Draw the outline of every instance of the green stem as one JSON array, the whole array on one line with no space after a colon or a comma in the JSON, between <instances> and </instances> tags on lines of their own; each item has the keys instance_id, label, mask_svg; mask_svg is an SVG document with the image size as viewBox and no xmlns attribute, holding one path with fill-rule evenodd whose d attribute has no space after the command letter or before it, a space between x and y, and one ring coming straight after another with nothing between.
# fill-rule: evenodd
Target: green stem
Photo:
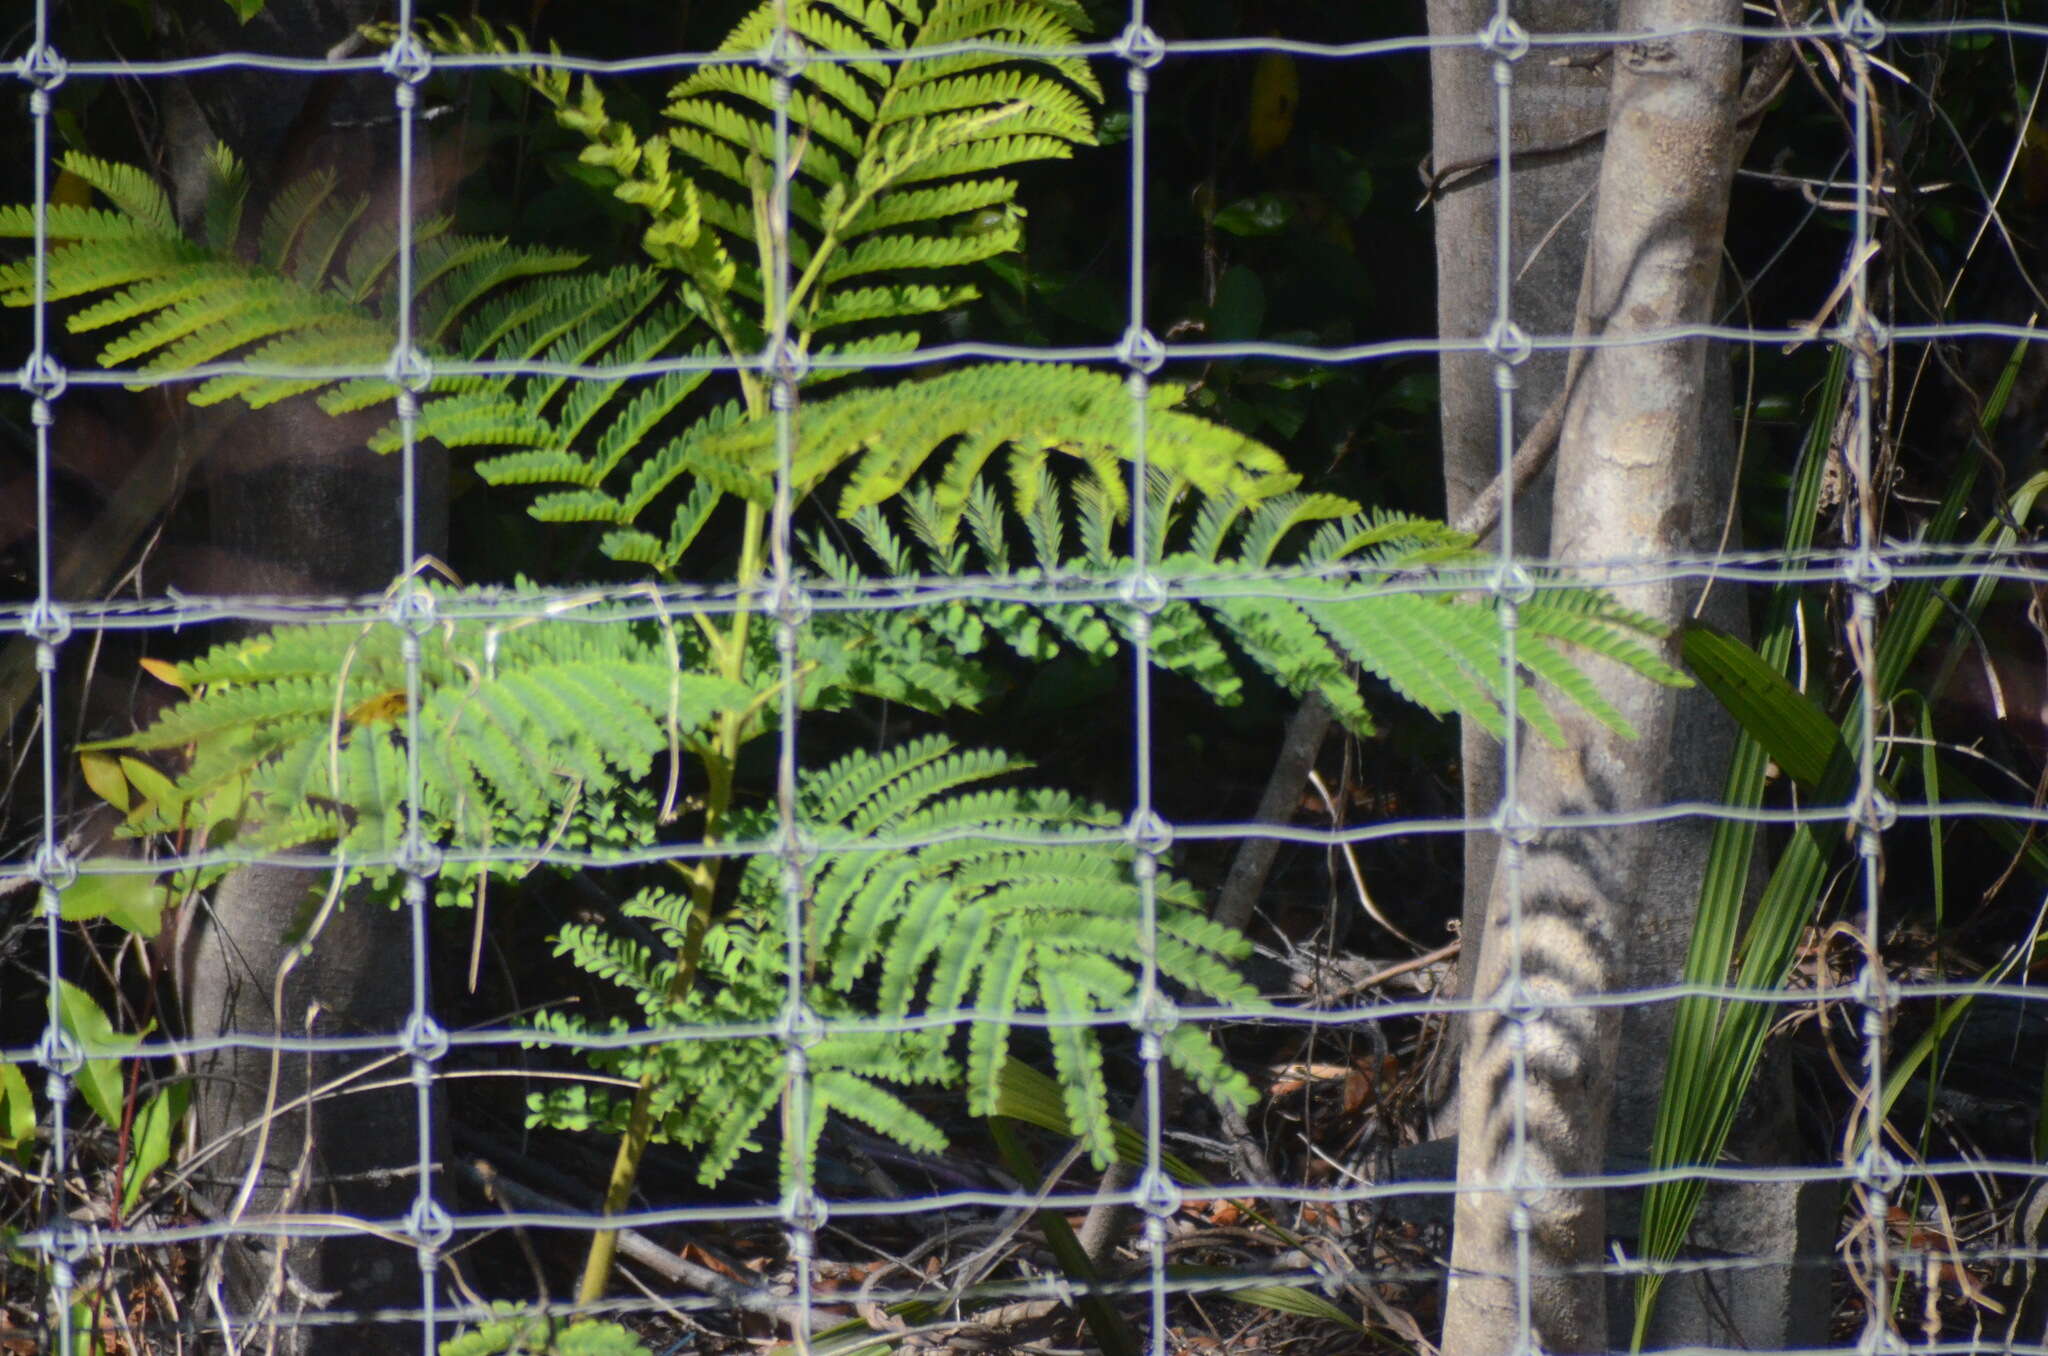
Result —
<instances>
[{"instance_id":1,"label":"green stem","mask_svg":"<svg viewBox=\"0 0 2048 1356\"><path fill-rule=\"evenodd\" d=\"M732 799L734 770L739 751L759 722L759 706L721 713L712 745L701 757L707 780L702 841L708 846L719 842ZM747 504L739 572L739 605L731 623L712 648L721 676L737 682L744 677L751 613L748 596L764 570L765 507ZM609 1219L627 1208L655 1128L651 1106L657 1075L651 1066L640 1076L608 1180L601 1213ZM691 873L690 906L685 925L683 944L664 994L670 1005L682 1001L693 987L724 858L708 857ZM593 1304L605 1295L616 1254L618 1230L600 1227L592 1235L577 1296L578 1304ZM758 394L749 382L748 403L753 405Z\"/></svg>"}]
</instances>

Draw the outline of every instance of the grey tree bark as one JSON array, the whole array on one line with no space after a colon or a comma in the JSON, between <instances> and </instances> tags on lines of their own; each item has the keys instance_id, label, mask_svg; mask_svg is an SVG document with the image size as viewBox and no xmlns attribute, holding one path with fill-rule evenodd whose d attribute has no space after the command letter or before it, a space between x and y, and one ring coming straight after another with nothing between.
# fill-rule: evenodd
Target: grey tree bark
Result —
<instances>
[{"instance_id":1,"label":"grey tree bark","mask_svg":"<svg viewBox=\"0 0 2048 1356\"><path fill-rule=\"evenodd\" d=\"M346 1221L403 1219L418 1190L417 1106L406 1062L377 1054L283 1054L232 1044L194 1059L194 1146L207 1159L196 1177L202 1199L232 1225L302 1215L345 1226L340 1234L243 1232L226 1243L217 1312L195 1317L229 1323L238 1349L316 1356L419 1351L418 1322L331 1321L359 1311L417 1307L421 1282L414 1249L404 1241L346 1229ZM182 432L205 479L212 517L206 577L182 581L198 592L293 596L379 593L403 568L399 460L370 452L364 442L390 411L335 421L303 397L257 412L239 408L193 414ZM328 872L262 866L237 870L180 922L175 970L185 1025L193 1038L373 1034L395 1042L412 1009L412 938L405 911L344 899L310 935L305 930L332 878ZM341 78L241 69L164 86L166 165L181 218L198 212L205 150L222 139L245 160L254 189L251 219L280 187L317 168L336 171L345 192L374 190L369 214L395 212L387 171L397 149L389 80L372 75ZM319 57L379 12L378 0L271 0L247 26L236 27L225 5L185 15L178 36L195 53L239 49ZM445 464L421 449L415 550L439 553L445 536Z\"/></svg>"},{"instance_id":2,"label":"grey tree bark","mask_svg":"<svg viewBox=\"0 0 2048 1356\"><path fill-rule=\"evenodd\" d=\"M1601 1263L1606 1234L1600 1193L1551 1187L1515 1195L1501 1188L1514 1180L1547 1182L1601 1173L1606 1165L1620 1023L1613 1009L1572 1008L1571 1001L1675 977L1687 938L1707 837L1704 825L1679 822L1606 829L1547 827L1506 848L1501 866L1467 880L1487 892L1482 923L1467 912L1468 993L1481 1001L1516 1000L1514 1019L1483 1011L1466 1022L1460 1073L1458 1195L1444 1343L1450 1356L1490 1356L1516 1349L1524 1280L1533 1341L1554 1352L1604 1351L1609 1341ZM1671 35L1615 48L1588 255L1550 305L1583 294L1586 337L1615 338L1710 320L1734 163L1740 48L1733 36L1673 31L1694 23L1740 23L1738 0L1623 0L1615 15L1545 8L1542 27L1616 27ZM1705 429L1706 345L1697 340L1594 349L1583 355L1565 407L1549 521L1551 557L1566 562L1656 558L1713 549L1730 493L1727 467ZM1588 720L1568 721L1565 748L1523 740L1516 788L1522 811L1539 823L1716 795L1725 763L1696 741L1714 728L1701 693L1682 694L1615 671L1594 676L1640 737L1623 741ZM1623 601L1668 623L1681 621L1694 599L1676 580L1621 589ZM1633 1057L1632 1118L1653 1114L1660 1060ZM1446 479L1458 486L1450 434L1454 396L1469 424L1484 404L1446 378ZM1536 317L1533 279L1515 315L1530 332L1564 333L1572 328ZM1514 75L1540 81L1541 58L1527 58ZM1513 196L1522 197L1524 174L1517 164ZM1440 252L1451 229L1439 218Z\"/></svg>"},{"instance_id":3,"label":"grey tree bark","mask_svg":"<svg viewBox=\"0 0 2048 1356\"><path fill-rule=\"evenodd\" d=\"M1522 62L1516 72L1510 133L1517 155L1512 182L1510 255L1517 322L1532 336L1572 332L1600 159L1596 135L1604 125L1608 80L1596 63L1600 47L1545 47L1545 58ZM1495 241L1498 184L1489 166L1497 154L1496 96L1491 57L1474 47L1439 47L1432 51L1432 166L1436 173L1472 165L1435 192L1439 333L1446 337L1482 337L1496 317ZM1494 364L1485 354L1449 354L1440 361L1440 381L1447 518L1456 521L1500 471L1501 446ZM1455 993L1472 993L1498 843L1491 834L1470 834L1465 841L1464 939ZM1463 792L1468 816L1485 817L1497 809L1502 782L1501 745L1482 728L1468 722L1462 734ZM1519 445L1563 389L1567 355L1555 350L1534 353L1518 370L1515 439ZM1601 32L1614 26L1614 0L1534 0L1514 6L1518 22L1534 33ZM1512 539L1519 554L1541 555L1548 549L1551 476L1546 473L1516 499ZM1482 32L1495 13L1494 0L1429 0L1429 30L1436 37ZM1448 1135L1456 1126L1455 1083L1439 1088L1438 1132Z\"/></svg>"}]
</instances>

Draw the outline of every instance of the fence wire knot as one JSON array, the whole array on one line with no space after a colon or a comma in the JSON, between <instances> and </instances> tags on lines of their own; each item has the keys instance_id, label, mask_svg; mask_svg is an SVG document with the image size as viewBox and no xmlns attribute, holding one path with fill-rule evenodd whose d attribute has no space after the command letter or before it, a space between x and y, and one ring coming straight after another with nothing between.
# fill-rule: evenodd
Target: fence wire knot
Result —
<instances>
[{"instance_id":1,"label":"fence wire knot","mask_svg":"<svg viewBox=\"0 0 2048 1356\"><path fill-rule=\"evenodd\" d=\"M1166 52L1166 45L1154 29L1134 21L1123 30L1113 44L1113 51L1135 71L1147 70L1161 62Z\"/></svg>"},{"instance_id":2,"label":"fence wire knot","mask_svg":"<svg viewBox=\"0 0 2048 1356\"><path fill-rule=\"evenodd\" d=\"M1529 52L1531 46L1528 31L1511 17L1498 14L1478 35L1479 47L1502 63L1516 63Z\"/></svg>"},{"instance_id":3,"label":"fence wire knot","mask_svg":"<svg viewBox=\"0 0 2048 1356\"><path fill-rule=\"evenodd\" d=\"M1518 798L1503 802L1492 818L1492 828L1502 839L1505 846L1518 851L1531 846L1536 840L1539 829L1538 823Z\"/></svg>"},{"instance_id":4,"label":"fence wire knot","mask_svg":"<svg viewBox=\"0 0 2048 1356\"><path fill-rule=\"evenodd\" d=\"M1136 1202L1140 1210L1152 1220L1162 1223L1180 1211L1183 1204L1183 1195L1175 1182L1155 1165L1147 1164L1138 1188Z\"/></svg>"},{"instance_id":5,"label":"fence wire knot","mask_svg":"<svg viewBox=\"0 0 2048 1356\"><path fill-rule=\"evenodd\" d=\"M1857 1181L1870 1190L1890 1198L1904 1181L1904 1171L1897 1158L1873 1139L1858 1157L1854 1168Z\"/></svg>"},{"instance_id":6,"label":"fence wire knot","mask_svg":"<svg viewBox=\"0 0 2048 1356\"><path fill-rule=\"evenodd\" d=\"M84 1062L84 1052L76 1038L65 1027L46 1027L35 1048L35 1063L46 1071L53 1103L60 1104L68 1095L68 1083Z\"/></svg>"},{"instance_id":7,"label":"fence wire knot","mask_svg":"<svg viewBox=\"0 0 2048 1356\"><path fill-rule=\"evenodd\" d=\"M1855 599L1853 606L1859 610L1869 607L1873 616L1875 596L1885 591L1893 580L1893 567L1882 555L1867 551L1858 551L1849 558L1844 567L1844 584L1853 591Z\"/></svg>"},{"instance_id":8,"label":"fence wire knot","mask_svg":"<svg viewBox=\"0 0 2048 1356\"><path fill-rule=\"evenodd\" d=\"M432 591L418 578L408 578L394 590L384 612L384 618L400 630L405 635L416 639L431 629L437 619L437 605Z\"/></svg>"},{"instance_id":9,"label":"fence wire knot","mask_svg":"<svg viewBox=\"0 0 2048 1356\"><path fill-rule=\"evenodd\" d=\"M1527 332L1513 320L1500 320L1489 330L1485 342L1487 352L1499 363L1509 367L1518 366L1527 360L1533 352L1533 343Z\"/></svg>"},{"instance_id":10,"label":"fence wire knot","mask_svg":"<svg viewBox=\"0 0 2048 1356\"><path fill-rule=\"evenodd\" d=\"M776 1032L778 1039L789 1048L792 1056L806 1052L826 1038L825 1025L816 1010L799 998L786 1003L777 1019Z\"/></svg>"},{"instance_id":11,"label":"fence wire knot","mask_svg":"<svg viewBox=\"0 0 2048 1356\"><path fill-rule=\"evenodd\" d=\"M45 352L34 355L20 370L16 382L23 391L40 405L56 400L64 391L68 383L68 375L63 365L51 354ZM49 420L47 410L40 410L37 419L38 424L46 424Z\"/></svg>"},{"instance_id":12,"label":"fence wire knot","mask_svg":"<svg viewBox=\"0 0 2048 1356\"><path fill-rule=\"evenodd\" d=\"M785 1196L780 1205L780 1214L784 1224L793 1232L792 1247L808 1257L815 1234L823 1228L830 1214L826 1202L808 1187L798 1187Z\"/></svg>"},{"instance_id":13,"label":"fence wire knot","mask_svg":"<svg viewBox=\"0 0 2048 1356\"><path fill-rule=\"evenodd\" d=\"M68 639L74 629L70 612L61 605L46 599L38 599L31 607L23 624L23 633L38 643L37 666L40 671L54 668L55 649Z\"/></svg>"},{"instance_id":14,"label":"fence wire knot","mask_svg":"<svg viewBox=\"0 0 2048 1356\"><path fill-rule=\"evenodd\" d=\"M798 397L798 388L811 369L811 356L802 346L791 342L786 336L768 347L762 354L762 368L771 378L771 406L778 410L795 409Z\"/></svg>"},{"instance_id":15,"label":"fence wire knot","mask_svg":"<svg viewBox=\"0 0 2048 1356\"><path fill-rule=\"evenodd\" d=\"M430 1062L437 1062L445 1057L450 1047L448 1031L429 1014L415 1013L405 1024L400 1035L401 1051L410 1058Z\"/></svg>"},{"instance_id":16,"label":"fence wire knot","mask_svg":"<svg viewBox=\"0 0 2048 1356\"><path fill-rule=\"evenodd\" d=\"M793 577L786 577L777 583L770 605L770 612L776 622L788 631L794 631L803 627L810 618L814 607L811 595L802 585L801 581Z\"/></svg>"},{"instance_id":17,"label":"fence wire knot","mask_svg":"<svg viewBox=\"0 0 2048 1356\"><path fill-rule=\"evenodd\" d=\"M1859 794L1851 809L1850 818L1867 835L1881 835L1895 825L1899 817L1898 805L1881 791L1873 787Z\"/></svg>"},{"instance_id":18,"label":"fence wire knot","mask_svg":"<svg viewBox=\"0 0 2048 1356\"><path fill-rule=\"evenodd\" d=\"M380 65L386 75L410 85L420 83L432 73L433 65L431 55L423 44L410 32L400 36L385 53Z\"/></svg>"},{"instance_id":19,"label":"fence wire knot","mask_svg":"<svg viewBox=\"0 0 2048 1356\"><path fill-rule=\"evenodd\" d=\"M400 389L399 411L402 418L417 418L417 400L407 402L406 397L415 397L427 389L434 376L433 366L429 358L416 347L408 345L394 350L385 370L385 377Z\"/></svg>"},{"instance_id":20,"label":"fence wire knot","mask_svg":"<svg viewBox=\"0 0 2048 1356\"><path fill-rule=\"evenodd\" d=\"M1141 1002L1131 1024L1142 1033L1142 1057L1149 1060L1159 1058L1162 1053L1161 1043L1164 1037L1179 1025L1180 1019L1178 1007L1170 997L1153 986Z\"/></svg>"},{"instance_id":21,"label":"fence wire knot","mask_svg":"<svg viewBox=\"0 0 2048 1356\"><path fill-rule=\"evenodd\" d=\"M53 891L60 891L75 883L79 873L76 859L61 843L52 842L39 845L32 859L31 873L40 886Z\"/></svg>"},{"instance_id":22,"label":"fence wire knot","mask_svg":"<svg viewBox=\"0 0 2048 1356\"><path fill-rule=\"evenodd\" d=\"M401 841L394 863L402 873L415 880L424 881L437 876L444 866L444 854L438 845L421 837L415 827Z\"/></svg>"},{"instance_id":23,"label":"fence wire knot","mask_svg":"<svg viewBox=\"0 0 2048 1356\"><path fill-rule=\"evenodd\" d=\"M804 43L786 24L778 24L758 57L761 67L780 81L789 82L800 72L809 59L809 53Z\"/></svg>"},{"instance_id":24,"label":"fence wire knot","mask_svg":"<svg viewBox=\"0 0 2048 1356\"><path fill-rule=\"evenodd\" d=\"M1126 578L1119 587L1119 594L1124 603L1147 617L1154 616L1166 605L1168 598L1164 584L1157 575L1147 569Z\"/></svg>"},{"instance_id":25,"label":"fence wire knot","mask_svg":"<svg viewBox=\"0 0 2048 1356\"><path fill-rule=\"evenodd\" d=\"M1851 4L1843 14L1840 23L1840 30L1844 41L1867 51L1875 48L1886 40L1885 24L1859 0L1852 0Z\"/></svg>"},{"instance_id":26,"label":"fence wire knot","mask_svg":"<svg viewBox=\"0 0 2048 1356\"><path fill-rule=\"evenodd\" d=\"M790 823L779 828L769 846L770 853L782 860L786 868L800 872L803 864L815 857L818 847L815 837L800 824ZM801 889L802 884L800 875L792 881L785 874L784 887Z\"/></svg>"},{"instance_id":27,"label":"fence wire knot","mask_svg":"<svg viewBox=\"0 0 2048 1356\"><path fill-rule=\"evenodd\" d=\"M1498 1001L1498 1008L1503 1019L1511 1027L1511 1039L1521 1039L1528 1026L1542 1019L1546 1009L1527 985L1522 975L1514 975L1501 989Z\"/></svg>"},{"instance_id":28,"label":"fence wire knot","mask_svg":"<svg viewBox=\"0 0 2048 1356\"><path fill-rule=\"evenodd\" d=\"M1173 841L1172 827L1154 811L1149 809L1133 816L1127 827L1127 839L1140 855L1157 858L1169 851Z\"/></svg>"},{"instance_id":29,"label":"fence wire knot","mask_svg":"<svg viewBox=\"0 0 2048 1356\"><path fill-rule=\"evenodd\" d=\"M31 99L31 114L37 117L47 116L50 110L47 94L63 82L68 72L68 65L54 47L39 41L31 44L27 52L14 63L16 75L35 87Z\"/></svg>"},{"instance_id":30,"label":"fence wire knot","mask_svg":"<svg viewBox=\"0 0 2048 1356\"><path fill-rule=\"evenodd\" d=\"M1527 603L1534 597L1536 591L1533 576L1521 563L1510 561L1494 572L1489 581L1489 591L1503 603L1518 607ZM1514 619L1512 611L1502 613L1503 626L1513 626Z\"/></svg>"},{"instance_id":31,"label":"fence wire knot","mask_svg":"<svg viewBox=\"0 0 2048 1356\"><path fill-rule=\"evenodd\" d=\"M452 1220L443 1207L431 1198L419 1198L407 1214L403 1228L406 1235L422 1253L438 1252L452 1236L454 1231Z\"/></svg>"},{"instance_id":32,"label":"fence wire knot","mask_svg":"<svg viewBox=\"0 0 2048 1356\"><path fill-rule=\"evenodd\" d=\"M1162 342L1143 326L1135 325L1124 331L1117 350L1117 361L1132 372L1149 376L1161 367L1165 359L1165 351Z\"/></svg>"}]
</instances>

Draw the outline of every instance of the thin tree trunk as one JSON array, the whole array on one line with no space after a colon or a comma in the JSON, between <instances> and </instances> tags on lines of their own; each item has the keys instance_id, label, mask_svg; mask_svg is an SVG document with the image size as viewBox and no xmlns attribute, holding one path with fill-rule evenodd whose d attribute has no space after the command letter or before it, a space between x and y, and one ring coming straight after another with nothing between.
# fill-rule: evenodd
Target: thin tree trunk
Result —
<instances>
[{"instance_id":1,"label":"thin tree trunk","mask_svg":"<svg viewBox=\"0 0 2048 1356\"><path fill-rule=\"evenodd\" d=\"M209 1158L195 1177L202 1194L230 1226L291 1215L387 1222L405 1217L419 1190L418 1115L407 1063L384 1052L273 1056L264 1048L233 1044L194 1057L194 1143ZM212 514L208 558L184 585L193 591L294 597L379 593L402 569L399 459L371 453L364 441L391 416L388 408L337 421L303 396L259 412L237 406L190 414L184 432L203 474ZM181 922L175 970L187 1033L198 1039L374 1035L396 1044L413 1006L413 942L406 910L346 898L310 939L303 935L332 873L259 865L234 871ZM217 139L228 142L249 168L252 222L282 187L313 170L333 170L345 195L376 189L364 219L396 212L388 176L397 148L389 79L237 69L163 87L165 160L181 221L196 221L205 184L204 154ZM228 1321L247 1349L299 1356L381 1356L421 1349L418 1322L345 1322L348 1313L419 1305L418 1253L406 1242L365 1232L333 1234L249 1229L225 1242L218 1312L195 1313L198 1322ZM320 57L380 11L378 0L272 0L244 27L222 5L179 15L173 41L192 53L247 49ZM420 449L415 550L440 553L445 536L445 462Z\"/></svg>"},{"instance_id":2,"label":"thin tree trunk","mask_svg":"<svg viewBox=\"0 0 2048 1356\"><path fill-rule=\"evenodd\" d=\"M1512 176L1510 254L1516 321L1531 335L1568 334L1573 328L1601 147L1587 136L1604 126L1607 76L1593 64L1600 47L1541 48L1544 59L1522 61L1516 72L1511 133L1517 153L1535 152L1516 163ZM1438 264L1438 329L1444 337L1484 337L1496 317L1495 241L1498 180L1490 169L1462 173L1434 194ZM1501 440L1493 363L1485 354L1451 354L1442 358L1440 383L1447 518L1457 519L1500 470ZM1489 161L1497 154L1493 59L1474 47L1440 47L1432 51L1433 127L1432 164L1438 171ZM1466 836L1462 951L1455 993L1472 992L1498 841L1491 833ZM1461 737L1466 814L1483 819L1497 807L1503 777L1500 745L1486 730L1468 722ZM1614 26L1614 0L1535 0L1515 5L1518 21L1534 33L1599 32ZM1555 350L1537 352L1518 369L1515 439L1519 443L1563 388L1566 355ZM1515 500L1514 545L1520 555L1541 555L1548 549L1550 476L1545 474ZM1470 35L1483 30L1495 14L1494 0L1429 0L1428 19L1432 36ZM1437 1089L1439 1134L1456 1126L1455 1083L1446 1080Z\"/></svg>"},{"instance_id":3,"label":"thin tree trunk","mask_svg":"<svg viewBox=\"0 0 2048 1356\"><path fill-rule=\"evenodd\" d=\"M1473 990L1480 1001L1501 1000L1519 983L1518 1021L1480 1013L1466 1026L1459 1119L1459 1187L1443 1348L1449 1356L1490 1356L1515 1350L1523 1337L1557 1353L1600 1351L1609 1345L1603 1277L1604 1211L1599 1192L1552 1187L1515 1196L1501 1186L1598 1174L1604 1168L1619 1022L1614 1010L1570 1006L1574 1000L1618 991L1631 977L1630 941L1638 929L1687 927L1698 883L1678 854L1704 840L1690 826L1651 825L1601 829L1554 826L1538 833L1494 874ZM1740 48L1728 34L1679 33L1616 48L1586 290L1587 337L1614 339L1710 319L1733 170ZM1586 355L1566 407L1552 516L1552 553L1560 562L1656 559L1713 545L1728 500L1708 485L1702 450L1706 344L1690 340L1595 349ZM1698 777L1699 751L1680 746L1682 694L1594 664L1595 681L1638 730L1637 740L1620 740L1588 720L1567 720L1565 748L1524 739L1517 790L1524 809L1537 821L1649 809L1669 803L1677 780ZM1667 32L1698 23L1739 24L1738 0L1622 0L1618 28ZM1668 623L1681 621L1692 597L1681 580L1623 587L1621 600ZM1519 1332L1525 1297L1531 1331Z\"/></svg>"}]
</instances>

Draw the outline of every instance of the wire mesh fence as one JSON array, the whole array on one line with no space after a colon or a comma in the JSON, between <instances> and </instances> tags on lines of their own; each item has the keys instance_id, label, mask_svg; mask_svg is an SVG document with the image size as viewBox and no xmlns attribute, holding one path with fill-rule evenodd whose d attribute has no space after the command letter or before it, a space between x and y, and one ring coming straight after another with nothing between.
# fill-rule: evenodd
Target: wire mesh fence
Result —
<instances>
[{"instance_id":1,"label":"wire mesh fence","mask_svg":"<svg viewBox=\"0 0 2048 1356\"><path fill-rule=\"evenodd\" d=\"M0 1018L6 1350L678 1350L751 1344L848 1353L924 1343L1163 1351L1367 1340L1460 1353L1629 1342L1637 1303L1683 1311L1652 1345L2037 1350L2042 1074L2034 996L2039 749L1974 749L1935 718L1946 685L1980 671L1995 722L2021 743L2039 726L2039 657L2000 670L1994 624L2040 635L2030 304L2038 81L2048 27L2003 10L1897 17L1868 6L1623 5L1621 27L1584 32L1505 3L1433 32L1211 38L1172 5L773 3L682 50L601 61L399 3L386 28L300 35L315 51L73 59L86 9L37 0L12 39L28 194L11 227L34 543L5 619L16 739ZM1484 326L1366 339L1263 328L1213 275L1197 322L1158 305L1159 82L1223 62L1250 69L1252 155L1287 142L1301 63L1356 81L1465 54L1495 92L1478 158L1423 164L1424 207L1476 193L1493 220L1461 262L1491 288ZM1723 40L1721 102L1748 120L1805 91L1826 124L1754 178L1790 190L1827 242L1800 321L1760 324L1736 269L1706 314L1530 328L1536 257L1581 250L1612 178L1555 222L1518 219L1517 187L1552 161L1598 166L1621 122L1546 142L1516 99L1531 78L1687 82ZM239 458L270 478L213 499L290 527L322 436L396 470L348 474L327 530L381 552L382 591L317 567L204 575L266 587L81 587L59 524L67 417L93 439L115 393L216 411L160 478ZM1591 455L1579 368L1626 349L1690 354L1700 393L1762 420L1756 371L1781 361L1803 406L1706 510L1722 548L1630 552L1626 533L1529 550L1530 443L1555 390L1559 477ZM1415 359L1483 369L1501 508L1469 535L1299 487L1216 375L1262 363L1303 382ZM377 88L388 112L306 116L392 164L360 204L267 163L186 154L175 198L77 140L66 97L95 84L156 98L223 71ZM438 82L512 75L570 137L558 178L629 213L639 270L448 233ZM1045 343L1023 321L972 332L965 270L1018 252L1042 182L1004 177L1100 143L1116 171L1114 305ZM1420 924L1375 900L1360 854L1446 859L1469 839L1499 856L1461 993L1445 893L1412 948L1372 961L1270 903L1274 853L1320 862L1384 948ZM1427 814L1391 799L1356 817L1316 771L1325 729L1424 722L1401 698L1499 741L1498 791ZM1077 655L1115 678L1065 710L1117 703L1119 743L1047 757L1091 794L1038 789L973 716L1003 685ZM582 534L511 583L469 585L440 561L449 494L439 448L484 452L475 496L531 494L534 520ZM2018 89L1958 102L2002 128L1995 182L1923 183L1901 149L1942 111L1925 88L1929 53L1997 51ZM1257 814L1184 814L1203 715L1242 697L1300 708ZM1614 791L1630 724L1727 789L1683 800ZM1219 209L1211 176L1201 229L1254 241L1308 200L1268 192ZM1707 922L1653 943L1629 901L1677 886ZM1907 199L1947 194L1930 251L1892 271ZM1909 412L1930 362L1978 399L1921 426ZM1980 246L2012 259L2011 296L1957 290ZM1902 485L1897 447L1957 432L1962 450ZM489 960L517 1001L451 1020ZM1660 706L1690 682L1733 752ZM1749 368L1747 397L1697 374L1732 349ZM1750 643L1691 620L1715 589ZM516 1083L527 1126L468 1088ZM631 95L633 76L679 80L666 109ZM326 407L298 425L259 422L283 398ZM94 705L110 655L143 676ZM276 2L232 6L245 19L314 21ZM1614 599L1683 598L1683 612L1650 618ZM1484 1082L1423 1071L1498 1057ZM1748 547L1718 532L1749 501Z\"/></svg>"}]
</instances>

